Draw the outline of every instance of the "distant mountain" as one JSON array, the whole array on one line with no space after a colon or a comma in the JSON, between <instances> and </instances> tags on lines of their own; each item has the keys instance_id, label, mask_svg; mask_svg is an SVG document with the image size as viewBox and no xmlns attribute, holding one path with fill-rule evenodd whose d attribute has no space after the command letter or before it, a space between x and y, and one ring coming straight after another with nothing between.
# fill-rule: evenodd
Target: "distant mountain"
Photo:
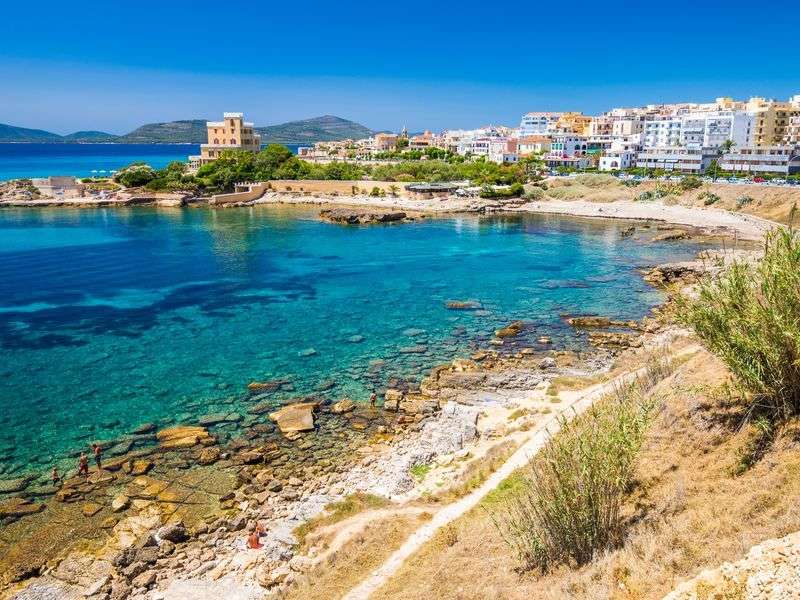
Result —
<instances>
[{"instance_id":1,"label":"distant mountain","mask_svg":"<svg viewBox=\"0 0 800 600\"><path fill-rule=\"evenodd\" d=\"M256 132L262 135L262 143L301 144L312 144L318 141L333 141L351 138L356 139L372 136L373 132L366 127L358 123L334 116L328 115L304 120L288 122L283 124L265 127L256 127Z\"/></svg>"},{"instance_id":2,"label":"distant mountain","mask_svg":"<svg viewBox=\"0 0 800 600\"><path fill-rule=\"evenodd\" d=\"M74 133L62 136L62 141L68 143L97 143L116 142L120 137L116 135L99 131L79 131Z\"/></svg>"},{"instance_id":3,"label":"distant mountain","mask_svg":"<svg viewBox=\"0 0 800 600\"><path fill-rule=\"evenodd\" d=\"M91 143L111 142L124 143L205 143L207 139L206 121L202 119L194 119L159 123L146 124L129 133L120 136L98 131L81 131L63 136L50 132L0 124L0 142L78 143L82 142ZM277 125L255 128L262 136L262 143L301 144L312 144L318 141L333 141L351 138L356 139L372 136L373 132L361 124L334 116L328 115L309 119L289 122Z\"/></svg>"},{"instance_id":4,"label":"distant mountain","mask_svg":"<svg viewBox=\"0 0 800 600\"><path fill-rule=\"evenodd\" d=\"M205 143L207 139L206 121L201 119L193 119L159 123L146 124L125 135L120 136L117 141L121 143Z\"/></svg>"},{"instance_id":5,"label":"distant mountain","mask_svg":"<svg viewBox=\"0 0 800 600\"><path fill-rule=\"evenodd\" d=\"M60 135L50 132L42 130L25 128L4 124L0 124L0 142L6 143L11 142L35 142L44 143L61 142L62 138Z\"/></svg>"}]
</instances>

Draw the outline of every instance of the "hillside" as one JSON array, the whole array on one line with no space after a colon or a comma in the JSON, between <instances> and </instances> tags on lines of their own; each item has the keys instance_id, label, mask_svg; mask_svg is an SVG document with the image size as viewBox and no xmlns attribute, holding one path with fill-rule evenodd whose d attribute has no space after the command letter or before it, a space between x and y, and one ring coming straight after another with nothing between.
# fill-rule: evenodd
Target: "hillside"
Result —
<instances>
[{"instance_id":1,"label":"hillside","mask_svg":"<svg viewBox=\"0 0 800 600\"><path fill-rule=\"evenodd\" d=\"M262 143L302 144L306 143L310 144L319 141L332 141L346 139L357 139L371 136L373 132L366 127L358 123L334 116L328 115L314 118L289 122L283 124L265 127L257 127L256 131L262 135Z\"/></svg>"},{"instance_id":2,"label":"hillside","mask_svg":"<svg viewBox=\"0 0 800 600\"><path fill-rule=\"evenodd\" d=\"M63 136L62 139L65 143L96 143L115 142L118 140L119 136L105 132L89 130L90 131L79 131Z\"/></svg>"},{"instance_id":3,"label":"hillside","mask_svg":"<svg viewBox=\"0 0 800 600\"><path fill-rule=\"evenodd\" d=\"M0 142L4 143L13 142L37 142L41 143L56 142L62 141L62 137L57 134L42 130L20 127L4 124L0 124Z\"/></svg>"},{"instance_id":4,"label":"hillside","mask_svg":"<svg viewBox=\"0 0 800 600\"><path fill-rule=\"evenodd\" d=\"M116 140L120 143L203 143L207 142L206 121L201 119L193 119L168 122L147 124L140 127L131 132L121 136Z\"/></svg>"}]
</instances>

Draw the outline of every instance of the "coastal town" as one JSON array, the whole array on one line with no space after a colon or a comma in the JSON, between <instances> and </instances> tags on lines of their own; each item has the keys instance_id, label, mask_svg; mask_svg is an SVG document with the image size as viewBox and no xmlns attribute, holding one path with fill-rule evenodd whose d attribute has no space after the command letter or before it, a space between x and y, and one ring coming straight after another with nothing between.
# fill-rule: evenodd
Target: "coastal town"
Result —
<instances>
[{"instance_id":1,"label":"coastal town","mask_svg":"<svg viewBox=\"0 0 800 600\"><path fill-rule=\"evenodd\" d=\"M299 155L306 160L325 162L336 160L374 161L413 158L416 154L435 149L470 158L479 158L498 163L513 163L532 156L540 156L551 171L564 173L591 170L607 172L640 171L660 171L679 174L701 175L714 169L743 177L764 175L781 178L800 173L800 97L800 93L784 101L756 97L740 101L725 96L708 103L655 104L631 108L614 108L593 117L579 112L530 112L523 115L517 127L493 126L409 135L405 128L399 133L378 133L370 138L319 143L299 150Z\"/></svg>"}]
</instances>

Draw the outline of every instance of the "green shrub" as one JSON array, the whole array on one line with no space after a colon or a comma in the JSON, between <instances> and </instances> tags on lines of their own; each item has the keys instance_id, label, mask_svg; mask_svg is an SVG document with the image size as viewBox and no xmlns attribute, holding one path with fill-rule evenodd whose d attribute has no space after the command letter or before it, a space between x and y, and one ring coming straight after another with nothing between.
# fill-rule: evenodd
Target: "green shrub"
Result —
<instances>
[{"instance_id":1,"label":"green shrub","mask_svg":"<svg viewBox=\"0 0 800 600\"><path fill-rule=\"evenodd\" d=\"M120 183L126 187L139 187L147 184L156 178L156 173L153 168L146 164L138 163L134 163L117 172L114 177L114 181Z\"/></svg>"},{"instance_id":2,"label":"green shrub","mask_svg":"<svg viewBox=\"0 0 800 600\"><path fill-rule=\"evenodd\" d=\"M484 185L478 194L482 198L507 198L518 197L522 195L524 191L523 185L519 183L515 183L505 188L496 188L490 185Z\"/></svg>"},{"instance_id":3,"label":"green shrub","mask_svg":"<svg viewBox=\"0 0 800 600\"><path fill-rule=\"evenodd\" d=\"M635 198L633 199L636 201L649 201L654 199L654 195L653 192L649 191L644 191L638 194L637 194Z\"/></svg>"},{"instance_id":4,"label":"green shrub","mask_svg":"<svg viewBox=\"0 0 800 600\"><path fill-rule=\"evenodd\" d=\"M743 195L736 198L736 209L738 210L742 208L747 205L751 204L754 200L751 196Z\"/></svg>"},{"instance_id":5,"label":"green shrub","mask_svg":"<svg viewBox=\"0 0 800 600\"><path fill-rule=\"evenodd\" d=\"M714 204L720 200L719 196L709 191L703 191L698 197L698 199L702 200L705 206L709 206Z\"/></svg>"},{"instance_id":6,"label":"green shrub","mask_svg":"<svg viewBox=\"0 0 800 600\"><path fill-rule=\"evenodd\" d=\"M699 293L695 299L680 299L678 303L678 319L693 329L714 353L718 354L748 392L753 411L768 413L772 419L783 419L800 413L800 308L800 237L791 228L771 231L767 236L764 259L755 265L745 261L735 261L719 275L700 284Z\"/></svg>"},{"instance_id":7,"label":"green shrub","mask_svg":"<svg viewBox=\"0 0 800 600\"><path fill-rule=\"evenodd\" d=\"M696 189L702 186L702 181L698 178L694 176L684 176L681 180L677 186L684 192Z\"/></svg>"},{"instance_id":8,"label":"green shrub","mask_svg":"<svg viewBox=\"0 0 800 600\"><path fill-rule=\"evenodd\" d=\"M375 186L374 186L369 193L370 198L371 197L380 197L381 195L381 191L382 191L379 187Z\"/></svg>"},{"instance_id":9,"label":"green shrub","mask_svg":"<svg viewBox=\"0 0 800 600\"><path fill-rule=\"evenodd\" d=\"M523 194L523 198L527 200L539 200L543 199L545 195L545 191L541 187L528 185L529 186L525 186L525 190Z\"/></svg>"},{"instance_id":10,"label":"green shrub","mask_svg":"<svg viewBox=\"0 0 800 600\"><path fill-rule=\"evenodd\" d=\"M562 416L559 430L521 473L514 490L492 513L493 521L526 568L538 568L545 571L558 564L569 563L585 564L599 552L614 547L622 541L624 530L620 509L631 482L637 457L653 412L654 404L646 398L646 392L670 370L670 364L666 362L652 368L640 381L622 388L598 402L581 415L569 420Z\"/></svg>"}]
</instances>

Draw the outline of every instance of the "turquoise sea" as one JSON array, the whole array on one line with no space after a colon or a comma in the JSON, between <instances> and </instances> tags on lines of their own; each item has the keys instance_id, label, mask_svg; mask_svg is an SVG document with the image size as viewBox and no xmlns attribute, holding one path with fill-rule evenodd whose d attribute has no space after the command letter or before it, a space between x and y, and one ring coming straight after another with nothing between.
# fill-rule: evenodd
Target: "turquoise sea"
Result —
<instances>
[{"instance_id":1,"label":"turquoise sea","mask_svg":"<svg viewBox=\"0 0 800 600\"><path fill-rule=\"evenodd\" d=\"M200 148L197 144L93 144L0 143L0 181L21 178L44 177L52 175L70 175L78 177L109 176L115 171L133 162L142 161L157 169L162 168L174 160L186 161L189 155L199 154ZM297 152L297 145L288 146L293 152Z\"/></svg>"},{"instance_id":2,"label":"turquoise sea","mask_svg":"<svg viewBox=\"0 0 800 600\"><path fill-rule=\"evenodd\" d=\"M143 422L193 422L206 413L244 411L247 382L285 379L276 403L310 394L365 401L374 386L380 390L395 377L417 382L430 366L485 346L496 328L520 318L530 325L518 344L534 346L539 335L552 335L556 347L583 347L585 341L562 322L561 313L597 313L623 319L643 317L662 297L642 281L637 267L694 256L699 247L690 243L642 243L619 235L625 224L543 216L456 217L382 226L348 227L319 222L316 210L263 207L211 210L203 208L165 210L138 207L130 209L64 210L0 210L0 475L43 470L94 440L117 438ZM473 300L482 304L479 311L448 311L447 300Z\"/></svg>"}]
</instances>

